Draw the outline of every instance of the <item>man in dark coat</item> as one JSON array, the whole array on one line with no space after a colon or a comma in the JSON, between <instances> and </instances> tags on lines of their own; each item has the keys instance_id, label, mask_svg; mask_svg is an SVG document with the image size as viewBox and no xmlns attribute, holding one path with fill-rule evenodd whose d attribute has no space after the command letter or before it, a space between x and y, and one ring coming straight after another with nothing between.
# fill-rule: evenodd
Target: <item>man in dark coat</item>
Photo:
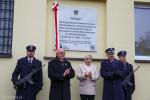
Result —
<instances>
[{"instance_id":1,"label":"man in dark coat","mask_svg":"<svg viewBox=\"0 0 150 100\"><path fill-rule=\"evenodd\" d=\"M50 92L49 96L49 100L71 100L70 85L70 79L74 77L75 75L75 73L72 67L70 62L69 61L65 59L65 53L63 49L59 48L60 49L56 50L56 58L55 58L48 63L48 76L51 80Z\"/></svg>"},{"instance_id":2,"label":"man in dark coat","mask_svg":"<svg viewBox=\"0 0 150 100\"><path fill-rule=\"evenodd\" d=\"M30 45L26 47L27 56L22 58L18 60L16 67L12 75L12 79L11 79L14 85L16 85L17 82L25 77L34 70L42 66L42 65L41 61L40 61L34 57L35 52L36 48L35 46L31 45ZM33 74L32 78L33 84L26 82L24 86L24 84L22 84L16 88L16 99L14 100L36 100L36 96L38 92L42 89L43 82L42 75L42 70L37 71L35 74Z\"/></svg>"},{"instance_id":3,"label":"man in dark coat","mask_svg":"<svg viewBox=\"0 0 150 100\"><path fill-rule=\"evenodd\" d=\"M118 52L118 54L117 54L120 60L124 66L125 73L125 77L126 77L130 74L128 73L133 73L130 77L130 79L128 83L123 85L124 90L125 94L125 100L132 100L132 95L135 89L135 81L134 77L133 68L132 64L128 63L126 60L126 56L127 52L123 50L123 51Z\"/></svg>"},{"instance_id":4,"label":"man in dark coat","mask_svg":"<svg viewBox=\"0 0 150 100\"><path fill-rule=\"evenodd\" d=\"M106 52L108 59L103 61L102 60L100 72L101 75L104 79L103 93L102 100L125 100L124 91L122 85L122 81L124 77L124 73L123 66L120 61L116 60L114 56L114 48L109 48L104 51Z\"/></svg>"}]
</instances>

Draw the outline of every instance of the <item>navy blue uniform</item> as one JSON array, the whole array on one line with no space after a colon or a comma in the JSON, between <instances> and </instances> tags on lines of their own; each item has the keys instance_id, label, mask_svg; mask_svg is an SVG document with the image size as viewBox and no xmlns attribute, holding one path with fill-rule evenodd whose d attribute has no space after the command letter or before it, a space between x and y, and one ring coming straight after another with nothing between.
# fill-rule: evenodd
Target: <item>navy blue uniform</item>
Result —
<instances>
[{"instance_id":1,"label":"navy blue uniform","mask_svg":"<svg viewBox=\"0 0 150 100\"><path fill-rule=\"evenodd\" d=\"M103 93L102 100L125 100L124 92L123 88L122 83L123 78L125 77L124 68L121 62L115 59L113 62L108 61L110 60L105 60L101 63L101 67L100 72L101 75L104 79Z\"/></svg>"},{"instance_id":2,"label":"navy blue uniform","mask_svg":"<svg viewBox=\"0 0 150 100\"><path fill-rule=\"evenodd\" d=\"M51 80L50 92L49 96L49 100L71 100L70 87L70 79L74 77L75 75L75 73L72 67L70 62L65 59L64 60L63 62L61 61L56 57L56 58L49 62L48 65L48 76ZM70 73L69 75L64 77L63 74L66 69L69 69L67 68L71 68Z\"/></svg>"},{"instance_id":3,"label":"navy blue uniform","mask_svg":"<svg viewBox=\"0 0 150 100\"><path fill-rule=\"evenodd\" d=\"M135 83L134 74L132 74L131 78L130 76L130 81L132 85L128 85L126 86L128 87L124 88L125 94L125 100L132 100L132 95L135 89ZM133 72L133 66L127 62L126 62L124 66L125 74L126 78L127 76L130 72Z\"/></svg>"},{"instance_id":4,"label":"navy blue uniform","mask_svg":"<svg viewBox=\"0 0 150 100\"><path fill-rule=\"evenodd\" d=\"M16 99L14 100L36 100L36 95L42 88L43 83L42 74L42 70L39 70L38 72L33 75L32 79L34 83L33 85L32 85L28 83L26 83L26 88L23 87L23 85L17 88L16 95ZM41 61L38 60L34 58L33 59L32 63L30 63L28 62L28 58L26 57L19 59L17 63L16 67L12 75L12 81L15 85L15 82L19 81L18 80L23 78L35 69L41 67L42 65ZM21 76L20 77L20 78L17 77Z\"/></svg>"}]
</instances>

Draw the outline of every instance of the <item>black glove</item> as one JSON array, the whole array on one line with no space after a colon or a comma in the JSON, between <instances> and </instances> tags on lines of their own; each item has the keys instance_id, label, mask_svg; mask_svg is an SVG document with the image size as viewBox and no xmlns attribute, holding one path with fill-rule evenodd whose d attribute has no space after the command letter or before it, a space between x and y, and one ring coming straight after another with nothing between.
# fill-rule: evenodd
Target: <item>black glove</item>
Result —
<instances>
[{"instance_id":1,"label":"black glove","mask_svg":"<svg viewBox=\"0 0 150 100\"><path fill-rule=\"evenodd\" d=\"M121 78L121 72L119 71L115 71L113 74L114 77L117 78Z\"/></svg>"},{"instance_id":2,"label":"black glove","mask_svg":"<svg viewBox=\"0 0 150 100\"><path fill-rule=\"evenodd\" d=\"M13 82L13 85L14 89L18 89L19 87L17 83L18 82Z\"/></svg>"},{"instance_id":3,"label":"black glove","mask_svg":"<svg viewBox=\"0 0 150 100\"><path fill-rule=\"evenodd\" d=\"M17 83L16 81L14 85L17 87L20 87L21 85L19 81L17 81Z\"/></svg>"},{"instance_id":4,"label":"black glove","mask_svg":"<svg viewBox=\"0 0 150 100\"><path fill-rule=\"evenodd\" d=\"M22 88L22 83L21 85L19 81L16 82L13 82L14 86L15 89Z\"/></svg>"}]
</instances>

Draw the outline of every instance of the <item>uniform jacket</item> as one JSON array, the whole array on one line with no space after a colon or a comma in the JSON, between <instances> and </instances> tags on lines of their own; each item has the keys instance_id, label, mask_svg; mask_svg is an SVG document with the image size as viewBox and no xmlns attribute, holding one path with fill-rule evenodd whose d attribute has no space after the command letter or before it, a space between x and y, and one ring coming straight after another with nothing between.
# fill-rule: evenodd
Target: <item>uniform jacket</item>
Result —
<instances>
[{"instance_id":1,"label":"uniform jacket","mask_svg":"<svg viewBox=\"0 0 150 100\"><path fill-rule=\"evenodd\" d=\"M41 90L43 85L42 70L39 70L38 72L33 75L32 79L34 83L33 85L32 85L28 83L26 83L26 88L22 87L24 86L22 84L21 86L17 88L16 95L16 100L36 100L36 94ZM42 66L42 65L41 61L40 61L35 58L34 57L32 63L30 63L28 62L28 58L26 57L23 58L19 59L17 63L16 67L13 73L12 74L12 79L11 79L14 84L19 80L23 78L31 72L33 71L31 70L38 68Z\"/></svg>"},{"instance_id":2,"label":"uniform jacket","mask_svg":"<svg viewBox=\"0 0 150 100\"><path fill-rule=\"evenodd\" d=\"M121 62L115 59L113 62L108 61L110 60L105 60L101 63L101 67L100 72L101 75L104 79L103 93L102 100L125 100L124 92L122 84L122 80L124 79L125 75L123 64L121 64ZM114 76L114 72L115 72L118 71L120 72L120 76L118 77Z\"/></svg>"},{"instance_id":3,"label":"uniform jacket","mask_svg":"<svg viewBox=\"0 0 150 100\"><path fill-rule=\"evenodd\" d=\"M125 94L125 100L132 100L132 95L135 89L135 83L134 74L132 74L132 76L130 78L131 85L127 85L127 86L128 87L124 88ZM124 66L125 73L125 77L126 77L130 74L128 73L131 73L133 72L133 66L127 62L126 62Z\"/></svg>"}]
</instances>

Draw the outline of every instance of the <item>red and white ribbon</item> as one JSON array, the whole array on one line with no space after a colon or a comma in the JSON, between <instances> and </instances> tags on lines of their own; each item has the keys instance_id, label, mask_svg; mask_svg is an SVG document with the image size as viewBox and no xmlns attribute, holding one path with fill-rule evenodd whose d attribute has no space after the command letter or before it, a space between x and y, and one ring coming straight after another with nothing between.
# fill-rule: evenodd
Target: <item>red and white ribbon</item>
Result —
<instances>
[{"instance_id":1,"label":"red and white ribbon","mask_svg":"<svg viewBox=\"0 0 150 100\"><path fill-rule=\"evenodd\" d=\"M56 35L55 34L56 38L56 51L59 47L59 38L58 25L58 6L59 6L58 2L53 2L53 4L52 8L54 12L54 17L55 29L55 33Z\"/></svg>"}]
</instances>

